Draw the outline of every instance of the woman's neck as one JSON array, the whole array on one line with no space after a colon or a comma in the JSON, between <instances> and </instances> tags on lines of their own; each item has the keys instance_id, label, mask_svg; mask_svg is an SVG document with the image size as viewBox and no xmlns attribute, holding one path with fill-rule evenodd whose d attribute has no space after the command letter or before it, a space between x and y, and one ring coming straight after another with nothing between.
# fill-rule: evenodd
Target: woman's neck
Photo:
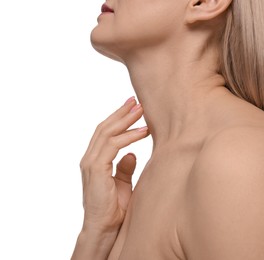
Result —
<instances>
[{"instance_id":1,"label":"woman's neck","mask_svg":"<svg viewBox=\"0 0 264 260\"><path fill-rule=\"evenodd\" d=\"M217 73L217 60L214 52L207 51L202 58L197 60L191 53L179 53L179 55L170 55L166 52L156 52L155 53L128 60L126 64L130 75L131 81L139 101L142 105L144 110L144 117L149 128L153 141L153 149L175 142L180 142L188 139L189 144L200 142L205 138L213 127L217 125L217 112L219 109L218 105L221 100L220 97L227 92L224 79L221 75Z\"/></svg>"}]
</instances>

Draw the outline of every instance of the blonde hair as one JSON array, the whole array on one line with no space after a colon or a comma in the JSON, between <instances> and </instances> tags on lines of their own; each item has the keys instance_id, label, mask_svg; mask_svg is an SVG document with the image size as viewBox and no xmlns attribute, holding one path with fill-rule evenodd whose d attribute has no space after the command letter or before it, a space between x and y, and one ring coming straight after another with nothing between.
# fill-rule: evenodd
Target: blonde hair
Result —
<instances>
[{"instance_id":1,"label":"blonde hair","mask_svg":"<svg viewBox=\"0 0 264 260\"><path fill-rule=\"evenodd\" d=\"M226 81L226 87L235 95L251 103L264 111L264 29L264 0L233 0L226 13L226 24L223 33L221 42L220 67L221 72Z\"/></svg>"}]
</instances>

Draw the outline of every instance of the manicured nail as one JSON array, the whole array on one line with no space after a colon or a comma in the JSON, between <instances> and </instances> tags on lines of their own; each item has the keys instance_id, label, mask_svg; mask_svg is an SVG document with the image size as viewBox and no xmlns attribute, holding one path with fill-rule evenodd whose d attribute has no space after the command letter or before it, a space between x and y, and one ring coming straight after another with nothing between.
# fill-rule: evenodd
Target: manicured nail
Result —
<instances>
[{"instance_id":1,"label":"manicured nail","mask_svg":"<svg viewBox=\"0 0 264 260\"><path fill-rule=\"evenodd\" d=\"M141 104L138 104L134 106L130 111L132 113L136 111L140 108L141 108Z\"/></svg>"},{"instance_id":2,"label":"manicured nail","mask_svg":"<svg viewBox=\"0 0 264 260\"><path fill-rule=\"evenodd\" d=\"M129 155L133 156L136 161L136 157L135 154L131 153L126 154Z\"/></svg>"},{"instance_id":3,"label":"manicured nail","mask_svg":"<svg viewBox=\"0 0 264 260\"><path fill-rule=\"evenodd\" d=\"M144 127L138 128L137 131L142 132L144 132L148 130L148 127L146 126Z\"/></svg>"},{"instance_id":4,"label":"manicured nail","mask_svg":"<svg viewBox=\"0 0 264 260\"><path fill-rule=\"evenodd\" d=\"M135 97L133 96L131 97L123 104L126 105L134 101L135 99Z\"/></svg>"}]
</instances>

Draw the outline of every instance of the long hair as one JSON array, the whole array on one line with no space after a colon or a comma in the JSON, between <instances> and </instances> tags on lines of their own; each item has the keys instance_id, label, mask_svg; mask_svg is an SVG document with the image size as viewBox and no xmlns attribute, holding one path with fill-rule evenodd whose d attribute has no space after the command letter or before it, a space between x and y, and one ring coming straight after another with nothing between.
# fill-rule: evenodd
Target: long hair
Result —
<instances>
[{"instance_id":1,"label":"long hair","mask_svg":"<svg viewBox=\"0 0 264 260\"><path fill-rule=\"evenodd\" d=\"M264 0L233 0L228 9L226 15L226 24L222 35L220 60L221 72L226 81L226 87L235 95L251 103L264 111Z\"/></svg>"}]
</instances>

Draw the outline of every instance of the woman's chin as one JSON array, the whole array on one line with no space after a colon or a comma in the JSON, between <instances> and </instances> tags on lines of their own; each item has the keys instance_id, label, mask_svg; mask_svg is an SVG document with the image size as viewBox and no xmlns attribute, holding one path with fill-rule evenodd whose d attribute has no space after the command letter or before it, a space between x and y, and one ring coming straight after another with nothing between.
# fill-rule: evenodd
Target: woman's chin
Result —
<instances>
[{"instance_id":1,"label":"woman's chin","mask_svg":"<svg viewBox=\"0 0 264 260\"><path fill-rule=\"evenodd\" d=\"M122 58L116 53L118 52L114 50L114 46L115 46L114 42L109 40L110 37L109 37L101 32L99 32L95 29L97 29L96 27L91 33L90 40L93 47L97 52L103 55L116 61L123 62Z\"/></svg>"}]
</instances>

